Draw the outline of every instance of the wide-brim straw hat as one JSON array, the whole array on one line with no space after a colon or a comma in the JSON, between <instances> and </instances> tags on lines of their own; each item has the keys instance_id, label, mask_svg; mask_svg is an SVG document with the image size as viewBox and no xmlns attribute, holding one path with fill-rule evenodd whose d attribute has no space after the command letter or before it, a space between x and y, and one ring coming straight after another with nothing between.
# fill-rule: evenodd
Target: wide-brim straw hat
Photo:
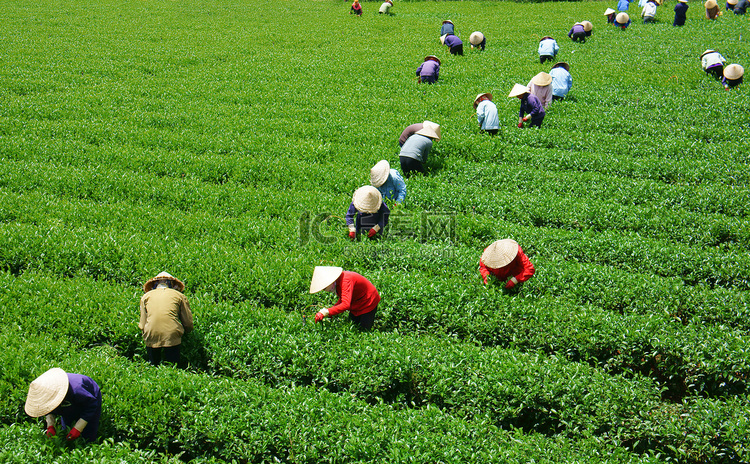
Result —
<instances>
[{"instance_id":1,"label":"wide-brim straw hat","mask_svg":"<svg viewBox=\"0 0 750 464\"><path fill-rule=\"evenodd\" d=\"M155 277L149 280L144 284L143 289L145 293L153 289L157 281L164 280L169 280L173 282L173 288L181 292L183 291L185 287L184 283L170 274L166 272L161 272Z\"/></svg>"},{"instance_id":2,"label":"wide-brim straw hat","mask_svg":"<svg viewBox=\"0 0 750 464\"><path fill-rule=\"evenodd\" d=\"M616 22L623 24L627 23L629 20L629 16L627 13L623 12L620 13L616 15Z\"/></svg>"},{"instance_id":3,"label":"wide-brim straw hat","mask_svg":"<svg viewBox=\"0 0 750 464\"><path fill-rule=\"evenodd\" d=\"M453 24L451 20L446 20L442 21L442 24L448 23Z\"/></svg>"},{"instance_id":4,"label":"wide-brim straw hat","mask_svg":"<svg viewBox=\"0 0 750 464\"><path fill-rule=\"evenodd\" d=\"M552 84L552 76L545 72L540 72L531 79L531 83L532 83L540 87L543 87Z\"/></svg>"},{"instance_id":5,"label":"wide-brim straw hat","mask_svg":"<svg viewBox=\"0 0 750 464\"><path fill-rule=\"evenodd\" d=\"M715 53L715 50L710 49L706 49L700 56L700 58L701 58L710 53ZM708 0L711 1L713 0Z\"/></svg>"},{"instance_id":6,"label":"wide-brim straw hat","mask_svg":"<svg viewBox=\"0 0 750 464\"><path fill-rule=\"evenodd\" d=\"M380 209L382 202L382 196L378 189L370 185L358 188L354 193L352 201L357 211L363 213L374 214Z\"/></svg>"},{"instance_id":7,"label":"wide-brim straw hat","mask_svg":"<svg viewBox=\"0 0 750 464\"><path fill-rule=\"evenodd\" d=\"M440 37L441 44L445 44L446 36L447 38L448 34L445 34Z\"/></svg>"},{"instance_id":8,"label":"wide-brim straw hat","mask_svg":"<svg viewBox=\"0 0 750 464\"><path fill-rule=\"evenodd\" d=\"M426 120L423 124L423 128L416 132L416 134L428 137L436 140L440 140L441 134L441 130L440 125Z\"/></svg>"},{"instance_id":9,"label":"wide-brim straw hat","mask_svg":"<svg viewBox=\"0 0 750 464\"><path fill-rule=\"evenodd\" d=\"M540 41L540 42L547 39L551 39L555 40L551 37L549 36L545 36L541 38Z\"/></svg>"},{"instance_id":10,"label":"wide-brim straw hat","mask_svg":"<svg viewBox=\"0 0 750 464\"><path fill-rule=\"evenodd\" d=\"M735 80L743 77L744 73L744 69L741 65L737 64L731 64L724 68L723 73L724 77L729 80Z\"/></svg>"},{"instance_id":11,"label":"wide-brim straw hat","mask_svg":"<svg viewBox=\"0 0 750 464\"><path fill-rule=\"evenodd\" d=\"M478 104L480 103L479 100L481 97L486 96L488 100L490 100L491 101L493 97L492 94L487 92L488 93L482 93L477 95L473 103L474 108L477 108Z\"/></svg>"},{"instance_id":12,"label":"wide-brim straw hat","mask_svg":"<svg viewBox=\"0 0 750 464\"><path fill-rule=\"evenodd\" d=\"M718 6L717 2L714 0L707 0L704 5L706 9L709 9L714 8Z\"/></svg>"},{"instance_id":13,"label":"wide-brim straw hat","mask_svg":"<svg viewBox=\"0 0 750 464\"><path fill-rule=\"evenodd\" d=\"M441 62L440 59L437 57L433 55L429 55L425 57L423 61L427 61L430 60L436 61L440 66Z\"/></svg>"},{"instance_id":14,"label":"wide-brim straw hat","mask_svg":"<svg viewBox=\"0 0 750 464\"><path fill-rule=\"evenodd\" d=\"M477 46L477 45L481 44L484 39L484 34L478 31L474 31L470 36L469 40L470 44Z\"/></svg>"},{"instance_id":15,"label":"wide-brim straw hat","mask_svg":"<svg viewBox=\"0 0 750 464\"><path fill-rule=\"evenodd\" d=\"M503 267L511 263L518 253L518 244L515 240L509 239L502 239L494 242L485 249L481 257L482 263L487 267L495 269Z\"/></svg>"},{"instance_id":16,"label":"wide-brim straw hat","mask_svg":"<svg viewBox=\"0 0 750 464\"><path fill-rule=\"evenodd\" d=\"M604 13L605 16L607 16L616 12L617 11L611 8L607 8Z\"/></svg>"},{"instance_id":17,"label":"wide-brim straw hat","mask_svg":"<svg viewBox=\"0 0 750 464\"><path fill-rule=\"evenodd\" d=\"M325 289L337 280L343 271L344 268L332 266L315 266L311 281L309 293L312 294L316 293Z\"/></svg>"},{"instance_id":18,"label":"wide-brim straw hat","mask_svg":"<svg viewBox=\"0 0 750 464\"><path fill-rule=\"evenodd\" d=\"M678 2L683 3L688 3L688 0L678 0Z\"/></svg>"},{"instance_id":19,"label":"wide-brim straw hat","mask_svg":"<svg viewBox=\"0 0 750 464\"><path fill-rule=\"evenodd\" d=\"M584 21L580 23L584 26L584 30L587 32L591 31L593 27L593 24L589 21Z\"/></svg>"},{"instance_id":20,"label":"wide-brim straw hat","mask_svg":"<svg viewBox=\"0 0 750 464\"><path fill-rule=\"evenodd\" d=\"M557 68L564 68L565 70L569 72L570 71L570 67L568 63L564 62L559 62L552 66L552 69Z\"/></svg>"},{"instance_id":21,"label":"wide-brim straw hat","mask_svg":"<svg viewBox=\"0 0 750 464\"><path fill-rule=\"evenodd\" d=\"M519 84L516 83L510 92L508 96L509 97L517 97L524 94L529 92L528 88L526 86Z\"/></svg>"},{"instance_id":22,"label":"wide-brim straw hat","mask_svg":"<svg viewBox=\"0 0 750 464\"><path fill-rule=\"evenodd\" d=\"M736 5L738 2L738 0L727 0L727 3L731 5Z\"/></svg>"},{"instance_id":23,"label":"wide-brim straw hat","mask_svg":"<svg viewBox=\"0 0 750 464\"><path fill-rule=\"evenodd\" d=\"M388 178L390 171L390 165L387 160L381 160L372 167L370 171L370 180L371 184L375 187L380 187L385 183Z\"/></svg>"},{"instance_id":24,"label":"wide-brim straw hat","mask_svg":"<svg viewBox=\"0 0 750 464\"><path fill-rule=\"evenodd\" d=\"M49 414L61 404L67 393L69 386L67 374L63 369L53 367L38 377L30 384L25 406L25 412L32 417L40 417Z\"/></svg>"}]
</instances>

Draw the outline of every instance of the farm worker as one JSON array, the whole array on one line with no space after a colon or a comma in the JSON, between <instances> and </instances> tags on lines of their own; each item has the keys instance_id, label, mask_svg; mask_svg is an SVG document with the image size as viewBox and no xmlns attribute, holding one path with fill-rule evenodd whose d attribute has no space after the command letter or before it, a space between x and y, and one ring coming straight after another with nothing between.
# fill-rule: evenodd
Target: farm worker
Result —
<instances>
[{"instance_id":1,"label":"farm worker","mask_svg":"<svg viewBox=\"0 0 750 464\"><path fill-rule=\"evenodd\" d=\"M449 50L452 55L459 55L463 56L463 43L461 39L457 36L452 34L444 34L440 39L442 44L448 46Z\"/></svg>"},{"instance_id":2,"label":"farm worker","mask_svg":"<svg viewBox=\"0 0 750 464\"><path fill-rule=\"evenodd\" d=\"M607 8L604 13L604 14L607 18L607 22L610 23L614 23L616 11L610 8Z\"/></svg>"},{"instance_id":3,"label":"farm worker","mask_svg":"<svg viewBox=\"0 0 750 464\"><path fill-rule=\"evenodd\" d=\"M354 14L358 16L362 16L362 8L360 3L359 0L354 0L350 10L350 14Z\"/></svg>"},{"instance_id":4,"label":"farm worker","mask_svg":"<svg viewBox=\"0 0 750 464\"><path fill-rule=\"evenodd\" d=\"M584 29L586 37L590 37L592 34L593 24L589 21L582 21L581 23L584 27Z\"/></svg>"},{"instance_id":5,"label":"farm worker","mask_svg":"<svg viewBox=\"0 0 750 464\"><path fill-rule=\"evenodd\" d=\"M385 0L381 5L379 9L379 14L385 14L390 15L391 13L390 11L393 5L393 4L392 0Z\"/></svg>"},{"instance_id":6,"label":"farm worker","mask_svg":"<svg viewBox=\"0 0 750 464\"><path fill-rule=\"evenodd\" d=\"M401 203L405 198L407 191L406 185L403 178L397 170L391 168L387 160L382 160L370 169L370 184L378 189L382 197L392 199L397 204Z\"/></svg>"},{"instance_id":7,"label":"farm worker","mask_svg":"<svg viewBox=\"0 0 750 464\"><path fill-rule=\"evenodd\" d=\"M704 5L706 12L706 18L711 20L715 20L718 16L722 14L720 11L716 0L707 0Z\"/></svg>"},{"instance_id":8,"label":"farm worker","mask_svg":"<svg viewBox=\"0 0 750 464\"><path fill-rule=\"evenodd\" d=\"M744 15L749 4L748 0L738 0L734 6L733 10L735 15Z\"/></svg>"},{"instance_id":9,"label":"farm worker","mask_svg":"<svg viewBox=\"0 0 750 464\"><path fill-rule=\"evenodd\" d=\"M480 31L476 31L471 34L469 39L472 49L477 48L484 52L485 49L486 41L486 37Z\"/></svg>"},{"instance_id":10,"label":"farm worker","mask_svg":"<svg viewBox=\"0 0 750 464\"><path fill-rule=\"evenodd\" d=\"M530 122L529 127L541 127L544 118L546 113L544 108L536 96L530 94L528 88L520 84L515 84L508 97L518 97L521 101L519 115L518 127L522 128L524 122Z\"/></svg>"},{"instance_id":11,"label":"farm worker","mask_svg":"<svg viewBox=\"0 0 750 464\"><path fill-rule=\"evenodd\" d=\"M559 51L559 47L556 41L552 37L548 36L544 36L540 40L538 48L538 52L540 59L540 63L543 63L548 60L552 61Z\"/></svg>"},{"instance_id":12,"label":"farm worker","mask_svg":"<svg viewBox=\"0 0 750 464\"><path fill-rule=\"evenodd\" d=\"M481 93L475 99L473 105L476 111L477 119L480 126L480 130L491 135L497 135L499 128L499 119L496 105L492 101L492 93Z\"/></svg>"},{"instance_id":13,"label":"farm worker","mask_svg":"<svg viewBox=\"0 0 750 464\"><path fill-rule=\"evenodd\" d=\"M684 26L686 19L686 15L688 8L688 0L678 0L678 2L674 8L675 15L673 23L673 26Z\"/></svg>"},{"instance_id":14,"label":"farm worker","mask_svg":"<svg viewBox=\"0 0 750 464\"><path fill-rule=\"evenodd\" d=\"M426 83L431 84L437 81L439 77L440 64L441 64L440 60L434 55L430 55L425 57L423 62L416 71L419 83Z\"/></svg>"},{"instance_id":15,"label":"farm worker","mask_svg":"<svg viewBox=\"0 0 750 464\"><path fill-rule=\"evenodd\" d=\"M655 22L655 16L657 9L657 5L655 0L648 0L642 10L641 16L643 19L644 24L651 23Z\"/></svg>"},{"instance_id":16,"label":"farm worker","mask_svg":"<svg viewBox=\"0 0 750 464\"><path fill-rule=\"evenodd\" d=\"M573 25L573 26L567 35L575 42L585 43L586 39L586 32L582 23L578 22Z\"/></svg>"},{"instance_id":17,"label":"farm worker","mask_svg":"<svg viewBox=\"0 0 750 464\"><path fill-rule=\"evenodd\" d=\"M188 300L183 293L185 286L183 282L166 272L161 272L155 277L147 281L143 287L145 293L140 299L140 316L139 327L146 345L150 364L158 366L163 359L166 363L179 364L182 335L190 332L193 328L193 318Z\"/></svg>"},{"instance_id":18,"label":"farm worker","mask_svg":"<svg viewBox=\"0 0 750 464\"><path fill-rule=\"evenodd\" d=\"M725 5L725 9L728 10L733 11L735 6L737 5L738 0L727 0Z\"/></svg>"},{"instance_id":19,"label":"farm worker","mask_svg":"<svg viewBox=\"0 0 750 464\"><path fill-rule=\"evenodd\" d=\"M500 282L506 281L505 288L510 289L519 284L526 281L533 276L535 272L535 268L516 241L511 239L502 239L494 242L485 249L482 254L480 259L479 266L480 274L483 280L484 284L487 284L488 276L492 275Z\"/></svg>"},{"instance_id":20,"label":"farm worker","mask_svg":"<svg viewBox=\"0 0 750 464\"><path fill-rule=\"evenodd\" d=\"M402 172L408 178L412 172L417 172L426 173L424 166L433 145L433 140L440 140L440 126L436 124L432 125L424 125L423 128L407 139L401 149L399 157Z\"/></svg>"},{"instance_id":21,"label":"farm worker","mask_svg":"<svg viewBox=\"0 0 750 464\"><path fill-rule=\"evenodd\" d=\"M351 240L355 240L357 233L366 233L368 238L372 239L382 236L382 231L388 223L390 211L386 204L382 200L382 196L379 190L375 187L369 185L358 188L354 193L352 201L345 216L345 220L349 231L348 235Z\"/></svg>"},{"instance_id":22,"label":"farm worker","mask_svg":"<svg viewBox=\"0 0 750 464\"><path fill-rule=\"evenodd\" d=\"M621 27L624 31L631 23L631 21L628 14L623 12L618 14L617 15L614 24L617 27Z\"/></svg>"},{"instance_id":23,"label":"farm worker","mask_svg":"<svg viewBox=\"0 0 750 464\"><path fill-rule=\"evenodd\" d=\"M717 79L721 79L723 75L725 59L721 54L713 50L709 49L709 50L704 51L700 58L701 60L701 65L704 71Z\"/></svg>"},{"instance_id":24,"label":"farm worker","mask_svg":"<svg viewBox=\"0 0 750 464\"><path fill-rule=\"evenodd\" d=\"M633 0L618 0L617 9L619 12L628 11L629 7L629 3Z\"/></svg>"},{"instance_id":25,"label":"farm worker","mask_svg":"<svg viewBox=\"0 0 750 464\"><path fill-rule=\"evenodd\" d=\"M537 97L544 109L548 106L552 99L552 79L551 75L545 72L540 72L531 79L527 86L531 94Z\"/></svg>"},{"instance_id":26,"label":"farm worker","mask_svg":"<svg viewBox=\"0 0 750 464\"><path fill-rule=\"evenodd\" d=\"M441 25L440 36L442 36L448 34L455 34L454 28L454 24L449 20L444 20Z\"/></svg>"},{"instance_id":27,"label":"farm worker","mask_svg":"<svg viewBox=\"0 0 750 464\"><path fill-rule=\"evenodd\" d=\"M376 288L368 279L357 273L349 271L343 271L342 267L322 266L316 266L312 278L309 292L313 294L324 290L336 295L339 299L334 306L320 310L315 316L315 322L321 322L324 318L336 315L348 310L351 320L359 326L360 330L367 330L372 327L379 302L380 296Z\"/></svg>"},{"instance_id":28,"label":"farm worker","mask_svg":"<svg viewBox=\"0 0 750 464\"><path fill-rule=\"evenodd\" d=\"M722 82L727 90L732 87L735 87L743 82L744 69L741 65L737 64L730 64L724 68Z\"/></svg>"},{"instance_id":29,"label":"farm worker","mask_svg":"<svg viewBox=\"0 0 750 464\"><path fill-rule=\"evenodd\" d=\"M422 130L425 125L431 125L435 130L439 131L440 126L433 122L425 120L424 122L420 123L415 123L407 126L401 134L399 138L399 146L403 146L407 139L419 131Z\"/></svg>"},{"instance_id":30,"label":"farm worker","mask_svg":"<svg viewBox=\"0 0 750 464\"><path fill-rule=\"evenodd\" d=\"M552 78L552 100L563 100L572 87L572 77L569 71L571 66L564 62L559 62L553 66L549 73Z\"/></svg>"},{"instance_id":31,"label":"farm worker","mask_svg":"<svg viewBox=\"0 0 750 464\"><path fill-rule=\"evenodd\" d=\"M62 369L53 367L38 377L30 384L25 405L25 410L28 415L35 418L45 416L47 437L55 436L57 432L55 426L56 416L60 416L62 429L69 429L66 440L74 440L79 437L83 437L88 443L96 440L101 413L102 397L98 384L88 376L79 374L67 373Z\"/></svg>"}]
</instances>

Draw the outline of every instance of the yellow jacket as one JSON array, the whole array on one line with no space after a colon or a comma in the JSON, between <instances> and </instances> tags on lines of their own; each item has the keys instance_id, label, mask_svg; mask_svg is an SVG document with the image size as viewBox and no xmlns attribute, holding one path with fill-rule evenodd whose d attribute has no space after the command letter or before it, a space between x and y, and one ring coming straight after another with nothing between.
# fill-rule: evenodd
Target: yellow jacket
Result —
<instances>
[{"instance_id":1,"label":"yellow jacket","mask_svg":"<svg viewBox=\"0 0 750 464\"><path fill-rule=\"evenodd\" d=\"M193 318L187 298L179 291L169 288L154 288L143 295L140 301L140 316L139 327L143 333L143 338L147 347L155 348L170 347L180 345L182 335L189 332L193 329Z\"/></svg>"}]
</instances>

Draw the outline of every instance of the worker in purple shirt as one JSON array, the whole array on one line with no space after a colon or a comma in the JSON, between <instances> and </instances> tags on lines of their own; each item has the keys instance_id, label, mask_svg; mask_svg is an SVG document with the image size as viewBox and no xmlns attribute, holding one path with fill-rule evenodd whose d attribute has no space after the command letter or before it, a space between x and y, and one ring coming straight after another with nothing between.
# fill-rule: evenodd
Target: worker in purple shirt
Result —
<instances>
[{"instance_id":1,"label":"worker in purple shirt","mask_svg":"<svg viewBox=\"0 0 750 464\"><path fill-rule=\"evenodd\" d=\"M508 97L518 97L521 101L519 115L518 127L522 128L524 122L529 122L529 127L541 127L544 118L546 113L544 108L538 98L530 93L527 86L524 86L520 84L515 84Z\"/></svg>"},{"instance_id":2,"label":"worker in purple shirt","mask_svg":"<svg viewBox=\"0 0 750 464\"><path fill-rule=\"evenodd\" d=\"M463 43L461 39L457 36L452 34L444 34L440 39L442 44L448 46L451 54L455 55L459 55L463 56Z\"/></svg>"},{"instance_id":3,"label":"worker in purple shirt","mask_svg":"<svg viewBox=\"0 0 750 464\"><path fill-rule=\"evenodd\" d=\"M430 84L434 83L438 80L441 61L434 55L430 55L425 57L423 62L416 71L416 75L419 83L426 83Z\"/></svg>"},{"instance_id":4,"label":"worker in purple shirt","mask_svg":"<svg viewBox=\"0 0 750 464\"><path fill-rule=\"evenodd\" d=\"M98 384L92 379L86 375L67 373L61 368L52 368L35 379L30 385L25 406L26 413L32 417L38 417L45 416L46 424L46 433L48 437L57 435L56 416L60 416L62 429L69 429L66 439L70 441L83 437L88 443L96 440L101 413L102 397Z\"/></svg>"},{"instance_id":5,"label":"worker in purple shirt","mask_svg":"<svg viewBox=\"0 0 750 464\"><path fill-rule=\"evenodd\" d=\"M575 42L585 43L586 39L586 32L583 24L579 22L574 24L570 31L569 30L568 36Z\"/></svg>"},{"instance_id":6,"label":"worker in purple shirt","mask_svg":"<svg viewBox=\"0 0 750 464\"><path fill-rule=\"evenodd\" d=\"M674 8L675 15L673 23L673 26L684 26L686 19L686 15L688 8L688 0L678 0L678 2Z\"/></svg>"},{"instance_id":7,"label":"worker in purple shirt","mask_svg":"<svg viewBox=\"0 0 750 464\"><path fill-rule=\"evenodd\" d=\"M388 223L390 211L386 204L382 200L382 195L376 187L369 185L361 187L354 192L352 201L345 216L345 221L348 227L349 233L349 238L354 241L359 233L366 234L369 239L382 237L382 231Z\"/></svg>"}]
</instances>

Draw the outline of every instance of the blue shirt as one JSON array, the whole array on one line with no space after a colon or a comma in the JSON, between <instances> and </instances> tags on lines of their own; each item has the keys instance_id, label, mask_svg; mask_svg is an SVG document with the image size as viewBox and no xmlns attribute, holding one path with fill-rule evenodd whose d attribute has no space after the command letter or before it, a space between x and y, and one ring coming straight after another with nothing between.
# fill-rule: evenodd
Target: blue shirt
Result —
<instances>
[{"instance_id":1,"label":"blue shirt","mask_svg":"<svg viewBox=\"0 0 750 464\"><path fill-rule=\"evenodd\" d=\"M427 159L428 155L431 150L433 143L432 139L420 134L414 134L406 140L399 155L401 157L411 158L424 163Z\"/></svg>"},{"instance_id":2,"label":"blue shirt","mask_svg":"<svg viewBox=\"0 0 750 464\"><path fill-rule=\"evenodd\" d=\"M441 27L440 35L441 37L446 34L454 34L454 25L451 23L443 23Z\"/></svg>"},{"instance_id":3,"label":"blue shirt","mask_svg":"<svg viewBox=\"0 0 750 464\"><path fill-rule=\"evenodd\" d=\"M91 442L96 440L101 413L102 399L101 393L98 385L94 380L87 376L79 374L67 373L69 389L63 401L52 413L61 417L62 426L68 428L72 428L79 419L83 419L87 421L87 425L81 433L81 435L86 441Z\"/></svg>"},{"instance_id":4,"label":"blue shirt","mask_svg":"<svg viewBox=\"0 0 750 464\"><path fill-rule=\"evenodd\" d=\"M496 105L491 100L482 100L477 107L477 119L482 130L490 130L499 129L499 119Z\"/></svg>"},{"instance_id":5,"label":"blue shirt","mask_svg":"<svg viewBox=\"0 0 750 464\"><path fill-rule=\"evenodd\" d=\"M549 74L552 76L552 92L553 96L561 97L565 97L572 87L572 77L568 71L561 67L557 67L550 70Z\"/></svg>"},{"instance_id":6,"label":"blue shirt","mask_svg":"<svg viewBox=\"0 0 750 464\"><path fill-rule=\"evenodd\" d=\"M541 56L545 55L550 56L556 56L559 50L559 47L557 43L554 39L549 38L540 41L538 50L538 54Z\"/></svg>"},{"instance_id":7,"label":"blue shirt","mask_svg":"<svg viewBox=\"0 0 750 464\"><path fill-rule=\"evenodd\" d=\"M423 78L428 77L433 77L436 81L439 77L440 64L431 59L423 62L418 68L415 74Z\"/></svg>"},{"instance_id":8,"label":"blue shirt","mask_svg":"<svg viewBox=\"0 0 750 464\"><path fill-rule=\"evenodd\" d=\"M519 116L523 118L525 114L529 114L531 120L533 121L543 119L546 113L544 108L538 98L532 94L527 94L521 101Z\"/></svg>"},{"instance_id":9,"label":"blue shirt","mask_svg":"<svg viewBox=\"0 0 750 464\"><path fill-rule=\"evenodd\" d=\"M394 169L390 169L389 175L386 181L378 188L383 198L388 198L392 199L397 203L402 202L405 198L407 191L406 185L403 178L398 171Z\"/></svg>"},{"instance_id":10,"label":"blue shirt","mask_svg":"<svg viewBox=\"0 0 750 464\"><path fill-rule=\"evenodd\" d=\"M618 2L617 7L618 11L628 11L629 7L630 0L618 0Z\"/></svg>"}]
</instances>

